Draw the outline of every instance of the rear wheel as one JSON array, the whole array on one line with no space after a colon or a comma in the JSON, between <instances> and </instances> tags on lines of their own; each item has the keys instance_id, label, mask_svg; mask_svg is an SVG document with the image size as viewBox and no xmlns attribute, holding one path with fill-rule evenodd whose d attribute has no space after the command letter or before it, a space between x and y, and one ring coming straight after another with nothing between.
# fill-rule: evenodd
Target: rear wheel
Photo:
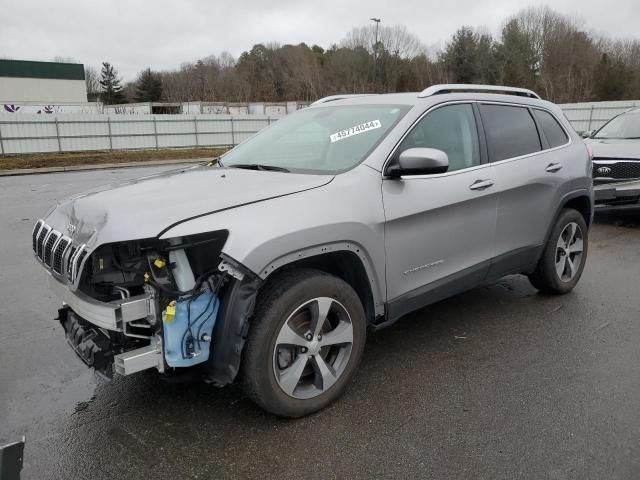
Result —
<instances>
[{"instance_id":1,"label":"rear wheel","mask_svg":"<svg viewBox=\"0 0 640 480\"><path fill-rule=\"evenodd\" d=\"M535 271L529 277L530 283L539 290L546 293L561 294L567 293L573 289L581 277L587 257L588 243L588 232L585 220L578 211L571 209L563 209L552 231Z\"/></svg>"},{"instance_id":2,"label":"rear wheel","mask_svg":"<svg viewBox=\"0 0 640 480\"><path fill-rule=\"evenodd\" d=\"M245 392L257 403L269 412L286 417L300 417L321 409L339 397L343 392L357 366L362 355L366 334L364 310L357 294L345 281L323 272L304 269L286 273L273 280L262 293L252 323L243 361L243 373Z\"/></svg>"}]
</instances>

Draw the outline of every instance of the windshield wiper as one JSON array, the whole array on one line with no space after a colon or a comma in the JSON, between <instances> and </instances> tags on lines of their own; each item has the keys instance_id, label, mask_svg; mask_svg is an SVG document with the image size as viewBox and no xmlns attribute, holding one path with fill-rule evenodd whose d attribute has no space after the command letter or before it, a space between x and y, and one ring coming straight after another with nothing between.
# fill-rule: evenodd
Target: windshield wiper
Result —
<instances>
[{"instance_id":1,"label":"windshield wiper","mask_svg":"<svg viewBox=\"0 0 640 480\"><path fill-rule=\"evenodd\" d=\"M233 164L227 166L230 168L239 168L253 170L266 171L289 172L291 171L283 167L274 166L270 165L256 164Z\"/></svg>"}]
</instances>

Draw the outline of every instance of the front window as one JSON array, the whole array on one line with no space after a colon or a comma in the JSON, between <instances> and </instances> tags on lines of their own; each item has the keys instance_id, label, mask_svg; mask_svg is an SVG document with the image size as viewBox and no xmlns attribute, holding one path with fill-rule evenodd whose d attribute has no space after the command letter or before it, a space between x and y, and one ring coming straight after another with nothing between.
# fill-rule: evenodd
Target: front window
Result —
<instances>
[{"instance_id":1,"label":"front window","mask_svg":"<svg viewBox=\"0 0 640 480\"><path fill-rule=\"evenodd\" d=\"M391 130L411 107L406 105L350 105L348 106L332 106L306 109L284 118L247 141L232 150L223 157L222 162L225 167L257 167L267 169L281 169L292 172L334 174L348 170L361 163Z\"/></svg>"},{"instance_id":2,"label":"front window","mask_svg":"<svg viewBox=\"0 0 640 480\"><path fill-rule=\"evenodd\" d=\"M606 139L640 139L640 114L637 114L624 114L614 118L606 124L598 131L594 134L593 138Z\"/></svg>"},{"instance_id":3,"label":"front window","mask_svg":"<svg viewBox=\"0 0 640 480\"><path fill-rule=\"evenodd\" d=\"M457 104L440 107L431 112L419 122L405 138L398 149L398 154L409 148L417 148L424 147L437 149L446 153L449 161L448 172L454 171L475 166L480 164L480 152L478 135L473 110L472 104Z\"/></svg>"}]
</instances>

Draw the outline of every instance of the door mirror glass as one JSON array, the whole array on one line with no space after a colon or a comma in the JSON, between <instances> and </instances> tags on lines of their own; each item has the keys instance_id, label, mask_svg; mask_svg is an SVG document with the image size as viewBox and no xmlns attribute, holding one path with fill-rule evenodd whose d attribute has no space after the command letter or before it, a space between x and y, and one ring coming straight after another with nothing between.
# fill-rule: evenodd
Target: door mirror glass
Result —
<instances>
[{"instance_id":1,"label":"door mirror glass","mask_svg":"<svg viewBox=\"0 0 640 480\"><path fill-rule=\"evenodd\" d=\"M391 165L387 169L387 175L394 177L443 173L447 171L449 166L449 162L447 154L441 150L430 148L410 148L403 151Z\"/></svg>"}]
</instances>

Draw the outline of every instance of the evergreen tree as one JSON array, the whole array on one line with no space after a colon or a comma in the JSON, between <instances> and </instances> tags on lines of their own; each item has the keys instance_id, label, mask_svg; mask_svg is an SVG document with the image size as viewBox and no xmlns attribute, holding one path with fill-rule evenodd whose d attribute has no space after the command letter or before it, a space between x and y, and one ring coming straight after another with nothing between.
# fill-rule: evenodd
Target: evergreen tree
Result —
<instances>
[{"instance_id":1,"label":"evergreen tree","mask_svg":"<svg viewBox=\"0 0 640 480\"><path fill-rule=\"evenodd\" d=\"M480 76L477 54L478 45L476 36L470 27L464 26L456 31L451 40L447 45L441 56L441 60L447 65L452 82L465 84L476 83Z\"/></svg>"},{"instance_id":2,"label":"evergreen tree","mask_svg":"<svg viewBox=\"0 0 640 480\"><path fill-rule=\"evenodd\" d=\"M613 60L605 53L603 53L594 73L594 99L601 101L620 100L627 99L633 79L633 75L629 68L622 62L618 60Z\"/></svg>"},{"instance_id":3,"label":"evergreen tree","mask_svg":"<svg viewBox=\"0 0 640 480\"><path fill-rule=\"evenodd\" d=\"M135 89L135 100L138 102L156 102L160 100L162 96L162 82L159 76L148 68L139 74Z\"/></svg>"},{"instance_id":4,"label":"evergreen tree","mask_svg":"<svg viewBox=\"0 0 640 480\"><path fill-rule=\"evenodd\" d=\"M100 84L101 91L100 98L103 103L108 105L113 104L125 103L125 99L120 82L117 71L109 62L103 62L102 65Z\"/></svg>"},{"instance_id":5,"label":"evergreen tree","mask_svg":"<svg viewBox=\"0 0 640 480\"><path fill-rule=\"evenodd\" d=\"M540 60L537 56L533 44L533 40L521 27L517 19L512 19L506 23L502 31L502 42L498 48L498 54L499 61L502 65L502 77L501 81L504 85L531 88L535 88L539 72L538 71Z\"/></svg>"}]
</instances>

